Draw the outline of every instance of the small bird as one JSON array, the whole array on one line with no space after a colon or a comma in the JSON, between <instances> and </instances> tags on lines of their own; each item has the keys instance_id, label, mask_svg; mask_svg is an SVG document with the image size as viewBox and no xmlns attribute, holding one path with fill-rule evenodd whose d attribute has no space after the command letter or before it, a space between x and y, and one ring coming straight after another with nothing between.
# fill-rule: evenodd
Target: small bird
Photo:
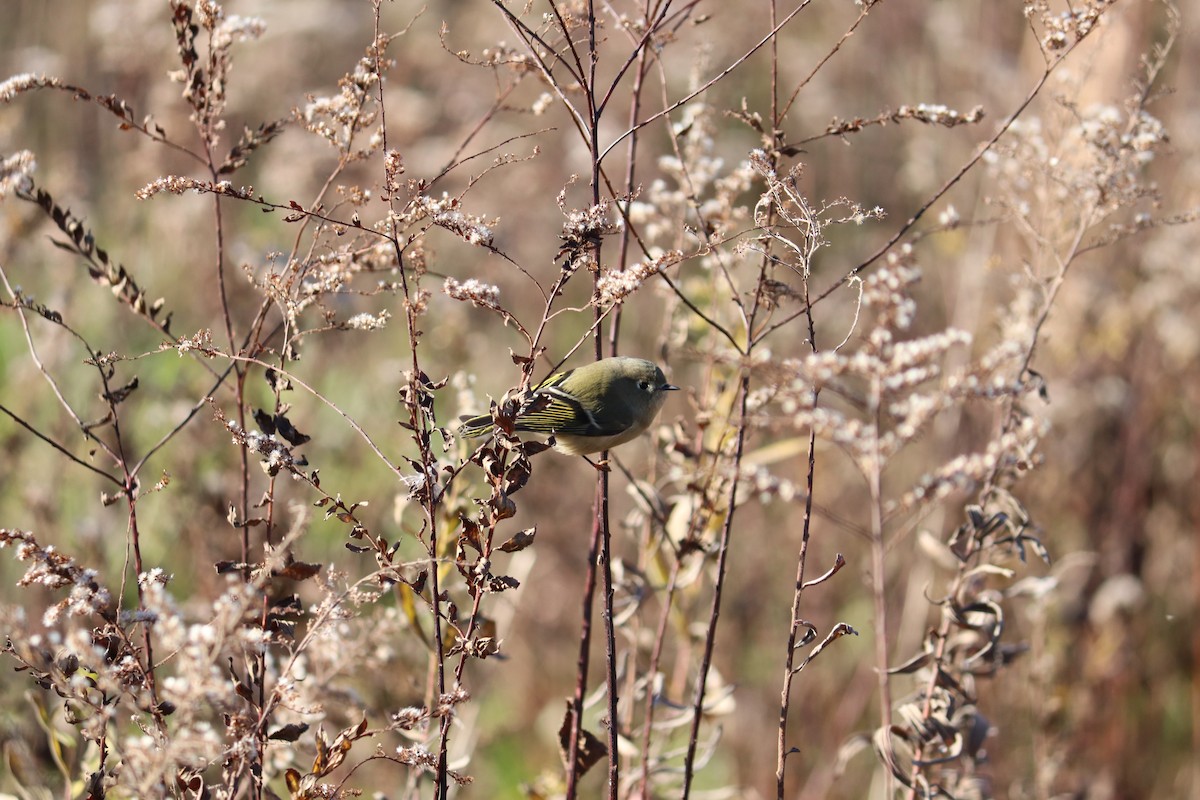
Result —
<instances>
[{"instance_id":1,"label":"small bird","mask_svg":"<svg viewBox=\"0 0 1200 800\"><path fill-rule=\"evenodd\" d=\"M668 383L662 370L649 360L627 357L610 357L578 368L554 374L533 389L532 399L515 419L514 430L554 435L556 450L569 455L583 455L596 453L630 441L648 428L664 404L667 392L680 388ZM459 432L466 437L482 436L492 431L494 424L491 414L464 417Z\"/></svg>"}]
</instances>

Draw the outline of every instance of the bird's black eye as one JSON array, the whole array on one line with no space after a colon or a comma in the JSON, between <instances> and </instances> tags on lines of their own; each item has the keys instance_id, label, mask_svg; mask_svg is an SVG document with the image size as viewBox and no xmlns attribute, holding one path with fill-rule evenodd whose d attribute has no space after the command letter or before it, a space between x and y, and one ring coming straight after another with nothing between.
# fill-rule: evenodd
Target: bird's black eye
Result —
<instances>
[{"instance_id":1,"label":"bird's black eye","mask_svg":"<svg viewBox=\"0 0 1200 800\"><path fill-rule=\"evenodd\" d=\"M644 380L638 381L638 388L643 391L650 391L652 388L651 382Z\"/></svg>"}]
</instances>

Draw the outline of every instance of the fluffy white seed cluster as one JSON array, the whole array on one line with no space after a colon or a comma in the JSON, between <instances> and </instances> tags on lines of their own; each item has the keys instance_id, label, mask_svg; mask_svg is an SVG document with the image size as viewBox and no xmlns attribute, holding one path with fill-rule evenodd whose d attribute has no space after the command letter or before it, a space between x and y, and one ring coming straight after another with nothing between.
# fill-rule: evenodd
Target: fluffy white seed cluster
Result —
<instances>
[{"instance_id":1,"label":"fluffy white seed cluster","mask_svg":"<svg viewBox=\"0 0 1200 800\"><path fill-rule=\"evenodd\" d=\"M165 191L173 194L180 195L189 190L193 190L199 193L207 186L209 182L181 176L169 175L155 179L134 193L139 200L145 200Z\"/></svg>"},{"instance_id":2,"label":"fluffy white seed cluster","mask_svg":"<svg viewBox=\"0 0 1200 800\"><path fill-rule=\"evenodd\" d=\"M972 124L981 120L984 115L983 106L975 106L971 111L963 113L941 104L932 104L920 103L915 106L901 105L896 113L897 117L912 119L929 124L934 124L950 127L965 124Z\"/></svg>"},{"instance_id":3,"label":"fluffy white seed cluster","mask_svg":"<svg viewBox=\"0 0 1200 800\"><path fill-rule=\"evenodd\" d=\"M359 133L375 125L377 114L374 108L375 88L380 79L374 55L368 54L357 62L354 70L339 81L339 94L330 96L311 97L301 113L301 121L306 130L323 138L340 152L348 152L357 145L359 155L375 152L382 144L382 137L377 130L364 141Z\"/></svg>"},{"instance_id":4,"label":"fluffy white seed cluster","mask_svg":"<svg viewBox=\"0 0 1200 800\"><path fill-rule=\"evenodd\" d=\"M385 328L390 318L390 312L385 309L377 314L372 314L364 312L351 317L344 322L344 327L348 329L363 331L370 331L379 330Z\"/></svg>"},{"instance_id":5,"label":"fluffy white seed cluster","mask_svg":"<svg viewBox=\"0 0 1200 800\"><path fill-rule=\"evenodd\" d=\"M1060 208L1073 210L1088 227L1122 209L1133 208L1156 196L1156 186L1146 173L1146 167L1169 143L1168 133L1160 120L1138 107L1136 97L1124 106L1096 104L1082 109L1074 108L1043 120L1032 117L1013 124L1001 143L984 157L1001 190L991 200L1038 231L1043 227L1038 200L1052 201ZM1153 214L1146 214L1127 227L1110 232L1114 238L1155 225Z\"/></svg>"},{"instance_id":6,"label":"fluffy white seed cluster","mask_svg":"<svg viewBox=\"0 0 1200 800\"><path fill-rule=\"evenodd\" d=\"M145 200L165 191L178 195L190 190L199 194L208 193L223 195L245 200L253 200L254 186L247 186L236 188L228 181L213 182L205 180L200 180L183 176L169 175L154 180L135 192L136 199Z\"/></svg>"},{"instance_id":7,"label":"fluffy white seed cluster","mask_svg":"<svg viewBox=\"0 0 1200 800\"><path fill-rule=\"evenodd\" d=\"M609 201L604 199L601 203L584 209L573 209L569 211L564 211L566 218L563 225L561 237L565 242L580 242L585 241L592 237L615 231L618 227L609 220ZM559 195L559 203L561 208L565 195L565 191Z\"/></svg>"},{"instance_id":8,"label":"fluffy white seed cluster","mask_svg":"<svg viewBox=\"0 0 1200 800\"><path fill-rule=\"evenodd\" d=\"M0 83L0 103L9 103L19 94L33 89L44 88L56 88L62 85L61 81L57 78L44 75L36 75L32 73L23 73L11 77Z\"/></svg>"},{"instance_id":9,"label":"fluffy white seed cluster","mask_svg":"<svg viewBox=\"0 0 1200 800\"><path fill-rule=\"evenodd\" d=\"M1025 0L1024 14L1027 18L1038 20L1045 31L1042 37L1042 46L1049 51L1061 50L1087 36L1097 25L1104 11L1115 0L1086 0L1073 6L1070 10L1059 12L1052 8L1048 0Z\"/></svg>"},{"instance_id":10,"label":"fluffy white seed cluster","mask_svg":"<svg viewBox=\"0 0 1200 800\"><path fill-rule=\"evenodd\" d=\"M479 217L461 211L459 198L443 194L441 198L434 198L423 196L416 198L413 205L413 221L428 218L436 225L454 233L468 243L488 247L492 246L494 235L491 226Z\"/></svg>"},{"instance_id":11,"label":"fluffy white seed cluster","mask_svg":"<svg viewBox=\"0 0 1200 800\"><path fill-rule=\"evenodd\" d=\"M658 165L665 177L653 179L637 199L628 201L628 217L644 241L665 247L678 245L682 240L703 250L745 228L751 213L743 201L745 193L751 190L755 172L749 160L728 171L722 158L716 155L716 111L705 102L686 106L682 120L673 126L679 137L681 159L673 155L659 159ZM710 269L718 263L718 256L710 252L694 262L703 269Z\"/></svg>"},{"instance_id":12,"label":"fluffy white seed cluster","mask_svg":"<svg viewBox=\"0 0 1200 800\"><path fill-rule=\"evenodd\" d=\"M235 43L256 40L262 37L266 31L266 22L260 18L237 15L231 15L221 20L213 29L211 46L215 48L224 49Z\"/></svg>"},{"instance_id":13,"label":"fluffy white seed cluster","mask_svg":"<svg viewBox=\"0 0 1200 800\"><path fill-rule=\"evenodd\" d=\"M1130 115L1115 106L1107 105L1097 105L1089 108L1083 113L1078 129L1078 135L1089 145L1110 156L1115 156L1124 152L1126 157L1138 165L1144 165L1152 161L1157 151L1168 143L1167 131L1162 122L1144 110L1139 110Z\"/></svg>"},{"instance_id":14,"label":"fluffy white seed cluster","mask_svg":"<svg viewBox=\"0 0 1200 800\"><path fill-rule=\"evenodd\" d=\"M205 354L212 354L215 352L212 338L212 333L210 329L202 329L193 336L189 337L182 337L176 342L175 347L180 357L195 351Z\"/></svg>"},{"instance_id":15,"label":"fluffy white seed cluster","mask_svg":"<svg viewBox=\"0 0 1200 800\"><path fill-rule=\"evenodd\" d=\"M398 150L390 149L385 154L384 160L385 172L385 186L387 191L394 194L400 191L401 187L400 177L407 171L403 155Z\"/></svg>"},{"instance_id":16,"label":"fluffy white seed cluster","mask_svg":"<svg viewBox=\"0 0 1200 800\"><path fill-rule=\"evenodd\" d=\"M18 586L38 586L50 589L71 588L68 597L46 609L42 622L47 627L55 625L64 617L88 616L103 611L111 605L111 594L98 584L95 570L80 567L73 559L57 551L53 545L41 546L30 532L0 528L0 549L12 545L16 560L28 563L25 573L18 582Z\"/></svg>"},{"instance_id":17,"label":"fluffy white seed cluster","mask_svg":"<svg viewBox=\"0 0 1200 800\"><path fill-rule=\"evenodd\" d=\"M462 282L448 276L443 283L443 292L453 299L471 303L477 307L483 307L493 309L499 309L500 289L496 286L472 278Z\"/></svg>"},{"instance_id":18,"label":"fluffy white seed cluster","mask_svg":"<svg viewBox=\"0 0 1200 800\"><path fill-rule=\"evenodd\" d=\"M598 303L603 306L619 303L639 289L646 280L664 269L681 261L683 257L682 251L671 250L645 262L639 262L623 270L607 270L597 280Z\"/></svg>"},{"instance_id":19,"label":"fluffy white seed cluster","mask_svg":"<svg viewBox=\"0 0 1200 800\"><path fill-rule=\"evenodd\" d=\"M959 455L932 472L925 475L898 500L889 504L888 511L911 508L930 500L941 499L957 489L969 489L1000 470L1027 471L1036 464L1036 446L1046 429L1046 424L1031 417L1025 417L1014 429L990 441L983 452Z\"/></svg>"}]
</instances>

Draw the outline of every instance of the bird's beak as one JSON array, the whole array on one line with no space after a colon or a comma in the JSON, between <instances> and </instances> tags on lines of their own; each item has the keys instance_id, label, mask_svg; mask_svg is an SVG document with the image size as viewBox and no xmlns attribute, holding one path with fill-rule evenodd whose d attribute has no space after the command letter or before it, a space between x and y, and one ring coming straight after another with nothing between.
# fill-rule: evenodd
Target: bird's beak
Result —
<instances>
[{"instance_id":1,"label":"bird's beak","mask_svg":"<svg viewBox=\"0 0 1200 800\"><path fill-rule=\"evenodd\" d=\"M664 384L658 388L661 391L671 391L680 390L680 387L675 386L670 384Z\"/></svg>"}]
</instances>

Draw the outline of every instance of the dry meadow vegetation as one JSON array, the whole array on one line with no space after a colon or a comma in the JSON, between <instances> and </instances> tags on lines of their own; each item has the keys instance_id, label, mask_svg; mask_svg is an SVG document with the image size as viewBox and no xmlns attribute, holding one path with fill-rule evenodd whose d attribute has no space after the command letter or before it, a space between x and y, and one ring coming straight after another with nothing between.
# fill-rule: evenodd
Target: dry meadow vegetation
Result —
<instances>
[{"instance_id":1,"label":"dry meadow vegetation","mask_svg":"<svg viewBox=\"0 0 1200 800\"><path fill-rule=\"evenodd\" d=\"M1194 6L1154 0L903 1L282 0L4 0L0 23L0 797L43 798L1082 798L1195 797L1200 790L1199 370L1200 40ZM456 437L458 416L491 411L502 430L552 371L618 353L654 359L680 387L648 433L594 463L548 451L541 437Z\"/></svg>"}]
</instances>

